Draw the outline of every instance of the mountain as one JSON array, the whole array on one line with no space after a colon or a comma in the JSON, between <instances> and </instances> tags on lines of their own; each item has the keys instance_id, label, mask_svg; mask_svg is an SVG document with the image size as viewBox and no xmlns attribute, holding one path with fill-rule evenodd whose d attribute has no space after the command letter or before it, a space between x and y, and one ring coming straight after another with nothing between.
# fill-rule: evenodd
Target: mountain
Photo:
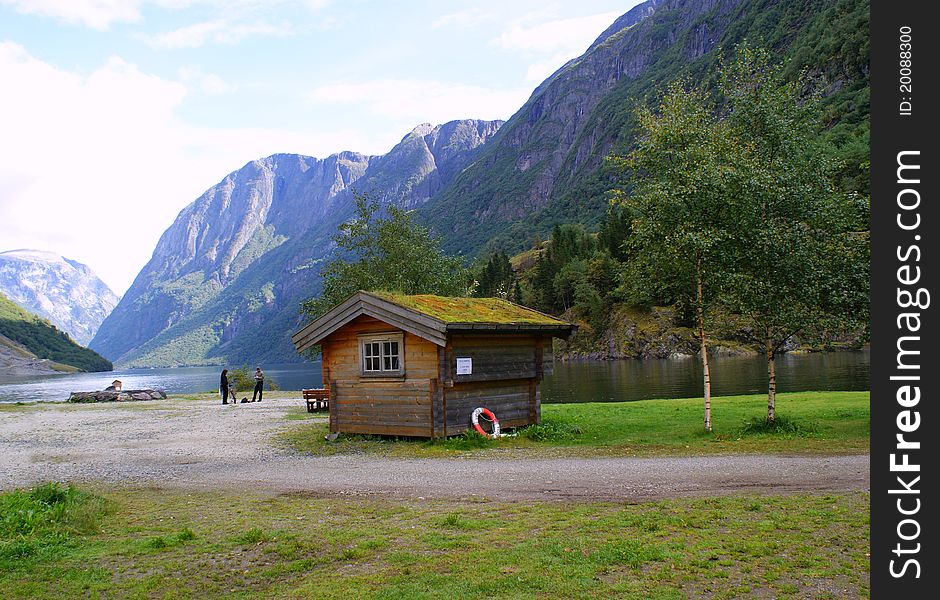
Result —
<instances>
[{"instance_id":1,"label":"mountain","mask_svg":"<svg viewBox=\"0 0 940 600\"><path fill-rule=\"evenodd\" d=\"M300 302L319 291L319 272L339 224L352 215L354 192L371 194L383 201L413 207L424 203L474 160L478 149L497 131L502 122L463 120L437 126L419 125L386 155L373 157L347 151L322 159L285 153L256 160L233 172L184 209L160 239L152 257L91 342L91 347L127 366L154 366L298 360L285 333L298 326Z\"/></svg>"},{"instance_id":2,"label":"mountain","mask_svg":"<svg viewBox=\"0 0 940 600\"><path fill-rule=\"evenodd\" d=\"M60 371L112 371L112 364L94 352L77 344L66 334L58 329L48 321L23 309L0 292L0 374L28 374Z\"/></svg>"},{"instance_id":3,"label":"mountain","mask_svg":"<svg viewBox=\"0 0 940 600\"><path fill-rule=\"evenodd\" d=\"M636 107L654 100L668 83L680 77L708 83L714 80L720 59L742 40L771 49L794 75L805 69L815 90L824 95L825 133L844 165L839 182L846 189L867 193L869 84L868 1L860 0L649 0L620 17L579 57L568 62L537 87L524 105L506 122L458 121L435 127L421 124L383 157L346 152L321 159L292 155L277 155L252 162L224 179L183 211L161 239L150 262L91 342L91 347L124 365L236 364L297 360L287 336L299 326L298 304L320 290L320 270L332 250L331 234L351 214L353 189L417 210L418 218L443 237L445 250L470 257L498 250L515 253L548 236L553 224L571 222L594 228L606 213L608 191L621 183L605 164L607 154L628 152L634 141Z\"/></svg>"},{"instance_id":4,"label":"mountain","mask_svg":"<svg viewBox=\"0 0 940 600\"><path fill-rule=\"evenodd\" d=\"M35 250L14 250L0 253L0 292L26 310L46 318L59 329L67 333L79 344L86 345L92 338L103 321L117 304L119 299L105 283L87 266L54 253Z\"/></svg>"},{"instance_id":5,"label":"mountain","mask_svg":"<svg viewBox=\"0 0 940 600\"><path fill-rule=\"evenodd\" d=\"M500 250L513 253L531 246L535 238L545 238L554 224L569 221L595 226L607 211L607 192L618 184L614 175L605 168L604 158L611 152L627 152L634 139L635 108L655 98L665 85L679 77L706 82L713 80L720 57L741 41L770 48L794 75L804 68L825 98L827 134L840 150L840 158L846 165L842 177L845 187L866 192L868 151L869 78L868 73L868 1L859 0L649 0L617 19L581 56L568 62L538 87L524 105L485 146L478 159L420 211L426 222L445 238L445 249L472 254Z\"/></svg>"}]
</instances>

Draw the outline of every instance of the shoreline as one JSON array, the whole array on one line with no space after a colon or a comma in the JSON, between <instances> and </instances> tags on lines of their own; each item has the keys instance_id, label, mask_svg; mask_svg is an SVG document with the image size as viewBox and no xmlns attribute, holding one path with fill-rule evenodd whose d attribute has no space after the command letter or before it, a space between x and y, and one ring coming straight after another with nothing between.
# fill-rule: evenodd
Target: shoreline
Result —
<instances>
[{"instance_id":1,"label":"shoreline","mask_svg":"<svg viewBox=\"0 0 940 600\"><path fill-rule=\"evenodd\" d=\"M223 406L215 396L179 397L161 401L83 404L41 403L4 410L0 425L0 490L20 488L44 481L77 482L203 490L264 490L280 493L453 498L480 497L511 501L539 500L646 501L672 497L869 490L869 454L838 455L723 454L682 456L587 456L557 448L520 452L502 450L486 453L466 453L440 458L397 458L358 453L330 456L297 452L279 441L281 433L310 424L325 423L328 417L307 415L300 394L273 391L261 402Z\"/></svg>"}]
</instances>

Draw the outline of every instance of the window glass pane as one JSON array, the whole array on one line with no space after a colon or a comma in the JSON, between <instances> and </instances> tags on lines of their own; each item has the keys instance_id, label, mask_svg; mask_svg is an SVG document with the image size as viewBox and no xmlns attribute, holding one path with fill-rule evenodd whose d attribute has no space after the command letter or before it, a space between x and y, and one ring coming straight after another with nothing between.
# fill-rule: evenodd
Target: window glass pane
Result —
<instances>
[{"instance_id":1,"label":"window glass pane","mask_svg":"<svg viewBox=\"0 0 940 600\"><path fill-rule=\"evenodd\" d=\"M381 369L379 359L379 342L368 342L363 345L364 366L364 370L369 371L378 371Z\"/></svg>"},{"instance_id":2,"label":"window glass pane","mask_svg":"<svg viewBox=\"0 0 940 600\"><path fill-rule=\"evenodd\" d=\"M363 371L371 371L375 372L390 371L390 372L401 371L400 342L388 340L370 340L361 342L363 362Z\"/></svg>"}]
</instances>

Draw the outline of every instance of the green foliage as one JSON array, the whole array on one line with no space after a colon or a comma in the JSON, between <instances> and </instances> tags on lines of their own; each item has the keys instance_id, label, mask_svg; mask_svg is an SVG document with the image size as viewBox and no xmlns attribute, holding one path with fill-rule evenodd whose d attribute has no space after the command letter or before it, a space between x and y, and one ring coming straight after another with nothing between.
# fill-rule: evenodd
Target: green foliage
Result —
<instances>
[{"instance_id":1,"label":"green foliage","mask_svg":"<svg viewBox=\"0 0 940 600\"><path fill-rule=\"evenodd\" d=\"M499 298L483 298L449 297L429 295L408 296L380 291L372 293L385 300L427 315L446 323L523 323L553 325L565 324L561 320L521 306L517 306Z\"/></svg>"},{"instance_id":2,"label":"green foliage","mask_svg":"<svg viewBox=\"0 0 940 600\"><path fill-rule=\"evenodd\" d=\"M54 483L45 483L28 490L17 490L0 494L0 570L22 565L24 561L44 560L58 556L74 545L74 537L96 533L107 508L103 500L73 487Z\"/></svg>"},{"instance_id":3,"label":"green foliage","mask_svg":"<svg viewBox=\"0 0 940 600\"><path fill-rule=\"evenodd\" d=\"M574 305L575 286L586 281L587 271L587 259L593 255L595 248L594 239L581 225L555 225L545 251L538 257L531 280L531 293L534 306L540 310L552 313L560 313Z\"/></svg>"},{"instance_id":4,"label":"green foliage","mask_svg":"<svg viewBox=\"0 0 940 600\"><path fill-rule=\"evenodd\" d=\"M181 545L196 539L196 534L188 527L184 527L179 532L168 535L159 535L148 538L142 541L140 545L142 549L147 550L160 551L170 549Z\"/></svg>"},{"instance_id":5,"label":"green foliage","mask_svg":"<svg viewBox=\"0 0 940 600\"><path fill-rule=\"evenodd\" d=\"M754 417L743 425L740 430L740 435L760 435L809 436L817 433L820 427L815 423L804 423L783 415L778 415L775 419L771 420L764 417Z\"/></svg>"},{"instance_id":6,"label":"green foliage","mask_svg":"<svg viewBox=\"0 0 940 600\"><path fill-rule=\"evenodd\" d=\"M627 211L616 207L611 207L597 234L590 234L582 226L566 224L554 227L544 251L536 249L537 257L533 268L525 276L525 292L521 293L523 302L545 312L558 314L573 308L578 317L586 319L595 335L601 335L608 325L610 308L618 296L615 292L620 285L620 274L624 267L619 257L627 258L628 242L632 234L632 225Z\"/></svg>"},{"instance_id":7,"label":"green foliage","mask_svg":"<svg viewBox=\"0 0 940 600\"><path fill-rule=\"evenodd\" d=\"M771 373L774 357L797 332L809 338L813 331L853 331L867 326L867 203L854 194L840 192L833 183L833 152L818 135L820 106L818 96L803 92L810 86L803 76L787 79L783 66L772 63L769 52L742 43L717 67L715 88L676 81L670 84L656 111L641 107L637 117L643 133L628 156L611 156L610 163L630 178L631 188L616 191L613 201L628 206L634 217L630 274L649 297L666 295L694 307L704 355L706 312L714 306L734 315L739 329L766 351ZM775 382L770 378L768 418L774 420Z\"/></svg>"},{"instance_id":8,"label":"green foliage","mask_svg":"<svg viewBox=\"0 0 940 600\"><path fill-rule=\"evenodd\" d=\"M496 297L516 301L518 282L508 256L503 252L496 252L486 262L471 269L472 275L476 283L472 293L473 297Z\"/></svg>"},{"instance_id":9,"label":"green foliage","mask_svg":"<svg viewBox=\"0 0 940 600\"><path fill-rule=\"evenodd\" d=\"M379 203L365 196L356 196L356 217L340 226L340 233L333 239L345 255L331 261L323 272L323 293L318 297L303 302L302 311L310 317L318 317L359 290L386 290L407 294L432 294L442 296L467 296L469 274L459 257L446 256L440 249L441 240L430 236L429 230L415 221L413 212L391 205L387 205L387 217L377 216Z\"/></svg>"},{"instance_id":10,"label":"green foliage","mask_svg":"<svg viewBox=\"0 0 940 600\"><path fill-rule=\"evenodd\" d=\"M835 162L816 134L816 120L819 110L818 98L803 96L804 80L787 81L782 66L773 64L767 51L741 45L734 56L722 64L718 88L726 104L727 120L738 143L738 158L748 175L743 192L748 201L736 215L744 226L734 248L735 270L722 282L721 301L744 321L745 330L752 332L752 340L773 356L798 332L810 340L814 331L863 329L868 323L868 287L867 234L867 200L839 191L834 184Z\"/></svg>"},{"instance_id":11,"label":"green foliage","mask_svg":"<svg viewBox=\"0 0 940 600\"><path fill-rule=\"evenodd\" d=\"M626 242L632 237L632 217L628 211L612 208L607 211L606 217L599 227L597 241L599 249L604 250L608 256L614 260L622 262L628 258L628 247Z\"/></svg>"},{"instance_id":12,"label":"green foliage","mask_svg":"<svg viewBox=\"0 0 940 600\"><path fill-rule=\"evenodd\" d=\"M496 444L496 440L481 434L473 428L469 428L462 435L448 438L441 440L436 440L432 443L446 447L448 450L459 451L474 450L492 447Z\"/></svg>"},{"instance_id":13,"label":"green foliage","mask_svg":"<svg viewBox=\"0 0 940 600\"><path fill-rule=\"evenodd\" d=\"M631 241L632 273L639 275L638 285L648 288L650 296L668 290L679 302L694 306L703 372L704 420L705 430L710 432L712 427L705 313L714 301L713 287L730 268L729 253L742 227L736 216L746 199L741 192L747 173L736 164L737 146L726 124L714 114L704 87L677 80L670 84L656 111L643 106L636 112L642 135L628 156L611 155L610 162L631 178L630 191L617 190L612 201L626 206L634 217Z\"/></svg>"},{"instance_id":14,"label":"green foliage","mask_svg":"<svg viewBox=\"0 0 940 600\"><path fill-rule=\"evenodd\" d=\"M720 59L747 38L773 51L786 65L785 75L792 80L805 70L809 76L809 89L824 93L816 118L833 158L839 163L838 182L842 190L868 195L869 111L869 0L808 0L801 2L751 0L730 8L721 2L695 20L687 20L688 7L681 3L673 11L663 6L642 23L613 37L580 59L567 65L537 92L518 115L505 124L494 141L485 146L480 159L422 211L436 230L449 232L445 248L515 253L531 245L533 235L547 236L556 223L576 222L592 228L602 221L607 205L607 192L623 183L603 160L605 153L628 154L637 136L636 108L659 94L664 83L683 77L713 87ZM536 116L547 109L545 96L565 97L567 79L578 67L628 35L645 65L641 72L620 78L614 87L606 91L574 131L574 141L561 149L557 143L557 122ZM547 164L558 159L557 149L568 151L547 192L543 189ZM522 172L518 167L521 156L546 157ZM716 40L703 55L690 59L704 37ZM527 210L537 184L542 202L536 211ZM578 79L575 89L582 90L585 84ZM505 139L519 140L512 144L498 142Z\"/></svg>"},{"instance_id":15,"label":"green foliage","mask_svg":"<svg viewBox=\"0 0 940 600\"><path fill-rule=\"evenodd\" d=\"M632 260L639 266L643 279L661 288L650 291L661 296L666 285L672 294L704 309L711 299L711 282L724 269L734 241L741 232L741 224L737 216L746 200L740 192L748 174L734 162L737 146L726 124L717 118L711 105L708 92L701 86L694 87L683 81L672 82L655 111L643 106L637 112L642 134L632 152L626 156L612 155L609 162L630 178L631 190L617 190L613 196L614 203L625 206L634 217L631 244Z\"/></svg>"},{"instance_id":16,"label":"green foliage","mask_svg":"<svg viewBox=\"0 0 940 600\"><path fill-rule=\"evenodd\" d=\"M233 541L239 544L246 545L254 545L263 542L270 541L274 536L259 527L253 527L246 531L233 537Z\"/></svg>"},{"instance_id":17,"label":"green foliage","mask_svg":"<svg viewBox=\"0 0 940 600\"><path fill-rule=\"evenodd\" d=\"M60 331L53 325L47 321L22 309L0 293L0 334L22 345L37 357L76 367L81 370L91 372L113 370L111 362L89 349L76 344L65 332Z\"/></svg>"},{"instance_id":18,"label":"green foliage","mask_svg":"<svg viewBox=\"0 0 940 600\"><path fill-rule=\"evenodd\" d=\"M237 392L246 391L252 391L255 385L254 374L254 369L244 366L229 369L227 375L230 388ZM280 389L273 377L267 373L264 373L265 389L272 391L276 391Z\"/></svg>"},{"instance_id":19,"label":"green foliage","mask_svg":"<svg viewBox=\"0 0 940 600\"><path fill-rule=\"evenodd\" d=\"M540 423L521 428L517 432L519 437L537 442L544 442L561 443L570 442L579 436L583 435L584 431L582 427L558 418L543 418Z\"/></svg>"}]
</instances>

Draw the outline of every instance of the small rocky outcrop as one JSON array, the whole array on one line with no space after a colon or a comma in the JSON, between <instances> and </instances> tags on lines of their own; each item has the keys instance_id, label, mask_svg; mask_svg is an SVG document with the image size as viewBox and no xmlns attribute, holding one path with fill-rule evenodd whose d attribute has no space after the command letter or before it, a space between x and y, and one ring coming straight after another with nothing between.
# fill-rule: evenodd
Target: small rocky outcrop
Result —
<instances>
[{"instance_id":1,"label":"small rocky outcrop","mask_svg":"<svg viewBox=\"0 0 940 600\"><path fill-rule=\"evenodd\" d=\"M140 401L166 399L166 393L160 390L143 389L143 390L103 391L81 392L72 392L67 402L80 403L111 402L117 402Z\"/></svg>"}]
</instances>

